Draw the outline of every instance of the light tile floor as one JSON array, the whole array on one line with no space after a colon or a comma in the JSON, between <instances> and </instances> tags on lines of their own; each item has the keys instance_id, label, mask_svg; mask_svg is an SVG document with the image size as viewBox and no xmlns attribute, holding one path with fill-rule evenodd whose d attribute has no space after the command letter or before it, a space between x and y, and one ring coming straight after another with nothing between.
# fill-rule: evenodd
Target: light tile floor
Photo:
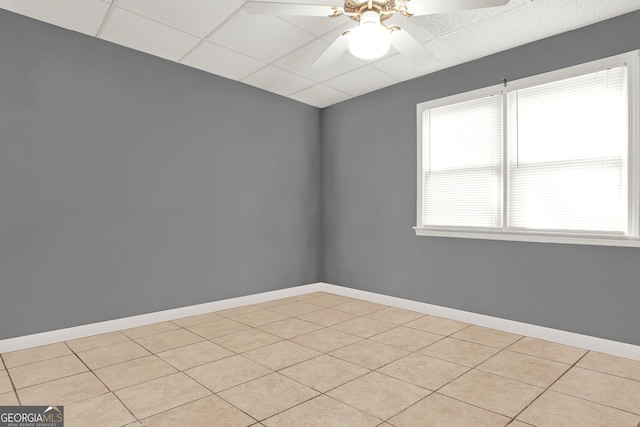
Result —
<instances>
[{"instance_id":1,"label":"light tile floor","mask_svg":"<svg viewBox=\"0 0 640 427\"><path fill-rule=\"evenodd\" d=\"M440 426L459 427L594 426L637 427L640 423L640 366L639 362L441 318L322 292L318 292L30 349L0 355L0 405L65 405L66 427L85 426L316 426Z\"/></svg>"}]
</instances>

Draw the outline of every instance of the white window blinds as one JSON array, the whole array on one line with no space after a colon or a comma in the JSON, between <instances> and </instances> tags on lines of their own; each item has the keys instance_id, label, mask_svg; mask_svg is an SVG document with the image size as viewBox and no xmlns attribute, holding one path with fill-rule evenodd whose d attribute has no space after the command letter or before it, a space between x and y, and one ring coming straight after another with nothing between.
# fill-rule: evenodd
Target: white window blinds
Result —
<instances>
[{"instance_id":1,"label":"white window blinds","mask_svg":"<svg viewBox=\"0 0 640 427\"><path fill-rule=\"evenodd\" d=\"M640 247L640 106L640 50L547 73L417 104L418 164L417 220L416 235L429 236Z\"/></svg>"},{"instance_id":2,"label":"white window blinds","mask_svg":"<svg viewBox=\"0 0 640 427\"><path fill-rule=\"evenodd\" d=\"M423 181L422 214L423 226L448 226L492 229L501 227L501 201L502 115L502 96L498 93L492 95L427 110L422 113L422 151Z\"/></svg>"},{"instance_id":3,"label":"white window blinds","mask_svg":"<svg viewBox=\"0 0 640 427\"><path fill-rule=\"evenodd\" d=\"M628 145L626 67L616 67L568 79L508 92L508 228L546 231L626 233L627 228L626 154Z\"/></svg>"}]
</instances>

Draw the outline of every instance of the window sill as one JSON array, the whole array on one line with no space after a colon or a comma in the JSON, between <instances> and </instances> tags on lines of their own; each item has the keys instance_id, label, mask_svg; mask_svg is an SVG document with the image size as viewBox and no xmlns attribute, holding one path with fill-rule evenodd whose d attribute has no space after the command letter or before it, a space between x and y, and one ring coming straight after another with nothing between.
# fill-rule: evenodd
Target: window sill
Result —
<instances>
[{"instance_id":1,"label":"window sill","mask_svg":"<svg viewBox=\"0 0 640 427\"><path fill-rule=\"evenodd\" d=\"M636 238L623 236L599 235L580 235L533 233L511 232L497 231L493 232L485 231L478 231L443 229L434 229L414 227L417 236L423 236L458 238L493 240L547 243L549 243L607 246L634 247L640 247L640 238Z\"/></svg>"}]
</instances>

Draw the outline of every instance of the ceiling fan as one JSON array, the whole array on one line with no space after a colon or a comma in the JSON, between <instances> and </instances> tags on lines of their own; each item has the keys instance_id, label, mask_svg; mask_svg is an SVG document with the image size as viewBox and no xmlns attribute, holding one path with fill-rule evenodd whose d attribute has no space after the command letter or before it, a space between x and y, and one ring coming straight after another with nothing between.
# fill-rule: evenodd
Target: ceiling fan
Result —
<instances>
[{"instance_id":1,"label":"ceiling fan","mask_svg":"<svg viewBox=\"0 0 640 427\"><path fill-rule=\"evenodd\" d=\"M255 14L285 15L294 16L311 16L335 18L341 16L345 16L360 24L356 27L344 31L310 67L317 69L327 67L337 60L347 49L355 56L365 60L378 58L384 55L391 45L419 69L424 69L432 63L433 55L419 42L405 30L396 25L388 26L383 22L396 14L406 17L418 16L459 11L470 9L502 6L507 4L510 0L345 0L344 6L333 6L253 1L246 1L245 6L246 13Z\"/></svg>"}]
</instances>

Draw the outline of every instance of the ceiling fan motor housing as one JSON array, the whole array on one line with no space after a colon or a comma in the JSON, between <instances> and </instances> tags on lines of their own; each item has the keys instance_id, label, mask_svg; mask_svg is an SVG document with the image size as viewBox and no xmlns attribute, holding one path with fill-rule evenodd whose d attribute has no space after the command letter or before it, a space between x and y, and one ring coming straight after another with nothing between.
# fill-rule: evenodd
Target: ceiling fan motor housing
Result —
<instances>
[{"instance_id":1,"label":"ceiling fan motor housing","mask_svg":"<svg viewBox=\"0 0 640 427\"><path fill-rule=\"evenodd\" d=\"M344 4L344 10L349 18L359 23L362 13L372 10L378 12L380 16L380 21L383 21L391 17L393 14L398 12L398 8L396 6L396 0L389 0L385 1L375 0L364 1L358 0L346 0Z\"/></svg>"}]
</instances>

